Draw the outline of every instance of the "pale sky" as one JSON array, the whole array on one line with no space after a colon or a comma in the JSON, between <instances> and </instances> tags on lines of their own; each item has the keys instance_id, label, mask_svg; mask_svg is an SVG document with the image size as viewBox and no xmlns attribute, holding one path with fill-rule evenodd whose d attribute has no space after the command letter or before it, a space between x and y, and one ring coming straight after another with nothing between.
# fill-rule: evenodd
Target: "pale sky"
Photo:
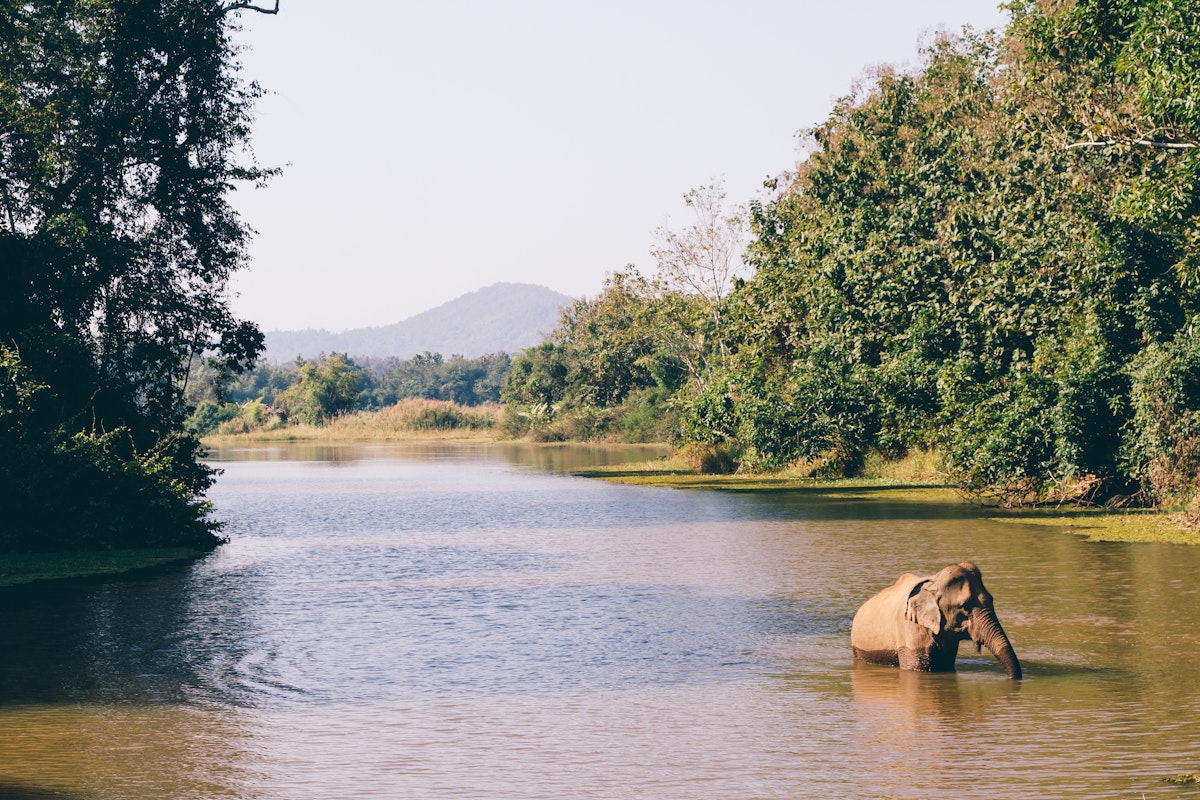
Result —
<instances>
[{"instance_id":1,"label":"pale sky","mask_svg":"<svg viewBox=\"0 0 1200 800\"><path fill-rule=\"evenodd\" d=\"M821 122L868 66L913 64L920 40L938 29L1002 27L1006 18L992 0L604 0L404 0L282 0L278 16L244 15L244 73L273 93L260 101L253 142L262 165L289 165L266 189L240 189L233 200L255 231L251 267L232 281L234 311L267 329L319 327L335 330L396 322L476 289L501 281L541 284L574 297L597 294L607 274L631 262L651 274L652 231L668 220L681 227L690 221L681 196L689 189L723 177L731 200L746 201L760 191L763 180L792 168L798 156L796 131Z\"/></svg>"}]
</instances>

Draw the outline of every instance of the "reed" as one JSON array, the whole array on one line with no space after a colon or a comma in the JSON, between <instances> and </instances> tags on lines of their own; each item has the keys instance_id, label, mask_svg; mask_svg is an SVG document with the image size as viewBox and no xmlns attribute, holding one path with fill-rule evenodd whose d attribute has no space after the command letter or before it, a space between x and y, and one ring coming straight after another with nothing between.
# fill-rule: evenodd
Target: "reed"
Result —
<instances>
[{"instance_id":1,"label":"reed","mask_svg":"<svg viewBox=\"0 0 1200 800\"><path fill-rule=\"evenodd\" d=\"M240 418L221 425L216 434L203 438L209 446L224 446L257 441L387 441L433 439L462 439L495 440L504 407L499 405L464 406L453 402L418 398L409 398L377 411L360 411L338 416L321 425L289 424L278 426L247 427Z\"/></svg>"}]
</instances>

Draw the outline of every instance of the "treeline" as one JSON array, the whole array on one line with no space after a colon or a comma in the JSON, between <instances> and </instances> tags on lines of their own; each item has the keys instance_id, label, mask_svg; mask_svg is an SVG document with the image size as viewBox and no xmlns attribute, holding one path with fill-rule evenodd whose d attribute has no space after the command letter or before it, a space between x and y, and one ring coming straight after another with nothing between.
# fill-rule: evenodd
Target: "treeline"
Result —
<instances>
[{"instance_id":1,"label":"treeline","mask_svg":"<svg viewBox=\"0 0 1200 800\"><path fill-rule=\"evenodd\" d=\"M579 299L562 313L562 321L549 340L516 356L501 397L505 404L505 427L509 434L551 441L610 438L633 442L679 440L680 405L698 393L711 369L709 362L711 346L705 337L711 319L706 302L628 268L611 276L599 297Z\"/></svg>"},{"instance_id":2,"label":"treeline","mask_svg":"<svg viewBox=\"0 0 1200 800\"><path fill-rule=\"evenodd\" d=\"M826 474L854 475L874 453L894 459L916 450L935 452L958 485L1018 502L1053 498L1106 502L1178 502L1194 495L1200 473L1200 88L1200 4L1168 2L1019 0L1005 33L938 37L911 71L879 69L806 135L810 155L749 206L752 236L746 255L754 276L730 283L726 296L705 295L676 280L647 280L630 271L617 274L599 297L577 303L549 341L516 357L504 397L528 416L530 430L550 430L566 417L605 421L631 402L653 413L714 465L765 469L800 464Z\"/></svg>"},{"instance_id":3,"label":"treeline","mask_svg":"<svg viewBox=\"0 0 1200 800\"><path fill-rule=\"evenodd\" d=\"M447 359L437 353L426 353L407 359L354 359L339 352L309 360L299 359L283 365L261 364L239 375L197 358L188 376L188 398L194 409L187 422L190 429L202 436L217 432L232 433L277 429L291 423L320 425L349 412L378 410L412 398L444 401L467 407L499 402L502 386L512 364L509 356L502 352L468 360L457 354Z\"/></svg>"}]
</instances>

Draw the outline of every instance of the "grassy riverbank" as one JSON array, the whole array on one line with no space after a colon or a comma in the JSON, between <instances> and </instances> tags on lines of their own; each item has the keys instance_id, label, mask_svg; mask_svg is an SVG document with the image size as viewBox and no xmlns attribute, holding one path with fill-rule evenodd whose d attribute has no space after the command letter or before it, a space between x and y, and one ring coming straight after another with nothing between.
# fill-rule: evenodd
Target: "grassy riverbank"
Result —
<instances>
[{"instance_id":1,"label":"grassy riverbank","mask_svg":"<svg viewBox=\"0 0 1200 800\"><path fill-rule=\"evenodd\" d=\"M317 442L371 442L439 440L497 441L504 408L497 405L465 406L445 401L418 399L409 399L376 411L362 411L338 416L320 425L296 424L253 426L238 425L240 419L224 424L213 434L203 437L202 442L209 447L225 447L264 442L312 441Z\"/></svg>"},{"instance_id":2,"label":"grassy riverbank","mask_svg":"<svg viewBox=\"0 0 1200 800\"><path fill-rule=\"evenodd\" d=\"M869 477L831 480L811 477L799 471L770 473L717 475L699 473L685 459L676 458L641 463L597 468L575 473L585 477L635 485L752 493L798 493L835 498L841 502L894 500L898 501L941 504L972 504L979 507L980 515L1008 524L1031 524L1084 537L1091 542L1149 542L1200 545L1200 532L1186 525L1181 514L1148 509L1105 509L1064 505L1051 508L1031 507L1008 509L987 505L942 482L939 476L920 463L881 464L872 469Z\"/></svg>"},{"instance_id":3,"label":"grassy riverbank","mask_svg":"<svg viewBox=\"0 0 1200 800\"><path fill-rule=\"evenodd\" d=\"M157 548L102 551L89 551L54 553L32 553L0 554L0 587L55 580L92 578L147 571L189 562L205 555L201 551L185 548Z\"/></svg>"},{"instance_id":4,"label":"grassy riverbank","mask_svg":"<svg viewBox=\"0 0 1200 800\"><path fill-rule=\"evenodd\" d=\"M1200 544L1198 531L1183 524L1181 515L1145 509L1116 510L1074 507L1006 509L986 506L945 484L927 462L920 460L872 465L868 477L835 480L814 478L801 471L717 475L698 472L686 457L676 456L650 461L576 471L579 476L625 484L709 491L801 494L847 502L902 501L908 503L977 505L982 516L1007 524L1034 524L1055 531L1081 536L1092 542L1147 542ZM188 548L168 548L56 553L0 554L0 587L54 580L95 578L153 570L194 560L204 554ZM285 441L335 442L444 440L463 441L494 441L486 431L468 429L426 430L370 428L351 418L340 426L294 426L281 430L206 438L207 445L227 447Z\"/></svg>"},{"instance_id":5,"label":"grassy riverbank","mask_svg":"<svg viewBox=\"0 0 1200 800\"><path fill-rule=\"evenodd\" d=\"M1146 509L1111 510L1068 505L1008 509L990 506L946 484L932 453L916 453L900 462L869 459L863 470L864 477L848 479L815 479L808 468L756 473L714 474L698 470L696 459L683 454L654 461L579 471L581 476L621 483L675 488L764 493L792 492L834 496L843 502L892 500L946 504L976 504L987 517L1011 524L1033 524L1085 537L1090 541L1200 544L1200 532L1184 523L1182 514ZM274 442L368 442L445 440L491 442L503 440L500 430L504 410L499 405L467 408L447 402L410 400L377 412L362 412L341 417L321 426L296 425L205 437L204 444L213 447L235 447Z\"/></svg>"}]
</instances>

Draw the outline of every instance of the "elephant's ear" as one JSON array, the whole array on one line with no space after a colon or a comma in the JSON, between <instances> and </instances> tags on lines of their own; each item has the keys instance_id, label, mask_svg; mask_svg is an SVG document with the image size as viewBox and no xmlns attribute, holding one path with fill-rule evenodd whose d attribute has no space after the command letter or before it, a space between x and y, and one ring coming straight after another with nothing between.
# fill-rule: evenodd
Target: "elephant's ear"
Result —
<instances>
[{"instance_id":1,"label":"elephant's ear","mask_svg":"<svg viewBox=\"0 0 1200 800\"><path fill-rule=\"evenodd\" d=\"M940 634L942 626L942 615L930 581L926 580L917 584L910 593L905 610L905 618L909 621L923 626L930 630L934 635Z\"/></svg>"}]
</instances>

